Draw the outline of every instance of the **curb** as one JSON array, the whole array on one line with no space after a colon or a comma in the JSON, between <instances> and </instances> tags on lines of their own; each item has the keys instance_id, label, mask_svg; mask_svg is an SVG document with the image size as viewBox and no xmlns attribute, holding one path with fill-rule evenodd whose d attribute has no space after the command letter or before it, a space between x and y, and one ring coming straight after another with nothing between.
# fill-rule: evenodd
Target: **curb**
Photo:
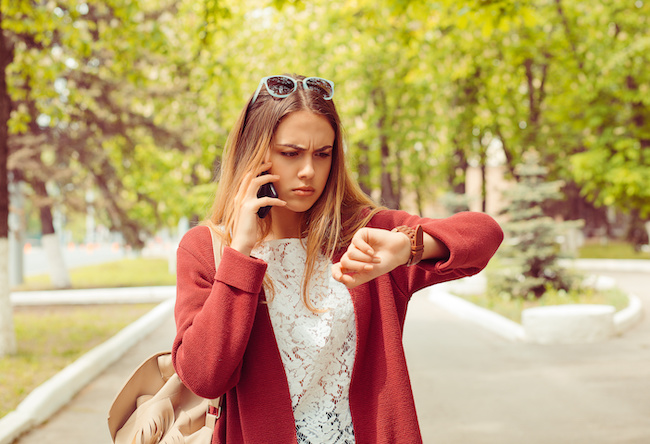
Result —
<instances>
[{"instance_id":1,"label":"curb","mask_svg":"<svg viewBox=\"0 0 650 444\"><path fill-rule=\"evenodd\" d=\"M427 296L430 301L446 311L461 318L472 322L490 331L507 340L514 341L523 341L525 337L524 329L521 325L507 318L492 311L478 306L460 297L451 294L443 289L436 289L435 286L427 289Z\"/></svg>"},{"instance_id":2,"label":"curb","mask_svg":"<svg viewBox=\"0 0 650 444\"><path fill-rule=\"evenodd\" d=\"M646 259L576 259L572 260L561 260L560 264L568 267L570 266L580 270L601 271L614 271L637 272L650 272L650 260Z\"/></svg>"},{"instance_id":3,"label":"curb","mask_svg":"<svg viewBox=\"0 0 650 444\"><path fill-rule=\"evenodd\" d=\"M123 329L107 341L92 349L35 389L20 403L16 409L0 419L0 444L10 444L22 434L39 425L45 421L70 401L79 391L124 354L129 349L158 327L165 319L172 315L175 300L171 298L161 303L146 314Z\"/></svg>"},{"instance_id":4,"label":"curb","mask_svg":"<svg viewBox=\"0 0 650 444\"><path fill-rule=\"evenodd\" d=\"M614 323L616 334L619 335L628 330L641 320L643 316L643 312L642 303L639 297L633 294L628 294L629 303L627 307L614 314Z\"/></svg>"},{"instance_id":5,"label":"curb","mask_svg":"<svg viewBox=\"0 0 650 444\"><path fill-rule=\"evenodd\" d=\"M458 317L472 322L507 340L515 342L519 341L528 342L524 327L520 324L490 310L478 306L466 300L447 291L448 283L445 283L430 287L423 290L430 301L446 311ZM614 325L615 335L621 335L639 322L643 316L643 308L640 298L633 294L628 294L629 303L627 307L614 314ZM471 276L466 282L461 282L458 289L461 294L469 288L475 288L480 285L481 275Z\"/></svg>"},{"instance_id":6,"label":"curb","mask_svg":"<svg viewBox=\"0 0 650 444\"><path fill-rule=\"evenodd\" d=\"M176 286L152 286L148 287L138 287L95 289L36 291L14 292L10 294L11 303L15 306L50 305L59 305L78 304L82 305L93 304L147 303L151 303L162 302L168 299L175 297L176 291Z\"/></svg>"}]
</instances>

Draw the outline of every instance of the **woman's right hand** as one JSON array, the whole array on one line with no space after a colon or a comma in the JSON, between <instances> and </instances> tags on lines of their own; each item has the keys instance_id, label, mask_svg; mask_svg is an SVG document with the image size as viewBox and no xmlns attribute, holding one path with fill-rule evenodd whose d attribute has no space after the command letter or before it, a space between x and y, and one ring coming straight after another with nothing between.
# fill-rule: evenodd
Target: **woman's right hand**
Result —
<instances>
[{"instance_id":1,"label":"woman's right hand","mask_svg":"<svg viewBox=\"0 0 650 444\"><path fill-rule=\"evenodd\" d=\"M232 202L235 210L234 217L234 226L232 236L232 241L230 247L246 255L250 254L258 239L258 232L259 226L257 213L260 208L266 206L283 206L287 203L279 199L268 197L257 198L257 192L263 184L277 182L281 176L267 174L262 176L261 172L268 171L272 165L270 161L261 166L257 171L245 174L243 180L237 193Z\"/></svg>"}]
</instances>

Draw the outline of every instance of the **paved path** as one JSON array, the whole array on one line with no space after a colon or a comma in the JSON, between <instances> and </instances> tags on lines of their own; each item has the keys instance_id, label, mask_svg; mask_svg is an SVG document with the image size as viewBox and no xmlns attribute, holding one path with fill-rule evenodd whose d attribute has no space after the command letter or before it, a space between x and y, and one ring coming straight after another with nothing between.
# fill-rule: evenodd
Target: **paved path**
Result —
<instances>
[{"instance_id":1,"label":"paved path","mask_svg":"<svg viewBox=\"0 0 650 444\"><path fill-rule=\"evenodd\" d=\"M47 422L16 441L17 444L112 444L107 424L107 417L110 406L117 392L136 367L148 357L157 352L170 349L174 337L175 329L172 317L165 322L142 341L131 349L117 362L111 366L92 382L85 387L69 404Z\"/></svg>"},{"instance_id":2,"label":"paved path","mask_svg":"<svg viewBox=\"0 0 650 444\"><path fill-rule=\"evenodd\" d=\"M405 333L405 343L420 421L425 443L466 444L650 444L650 320L646 319L622 337L598 344L580 345L535 345L508 342L472 324L447 314L421 296L416 296L410 308ZM174 327L171 319L87 387L67 406L47 423L20 439L17 444L110 444L105 416L114 394L135 367L150 354L170 347ZM620 286L640 296L646 308L650 306L650 274L619 273L603 273L616 278Z\"/></svg>"},{"instance_id":3,"label":"paved path","mask_svg":"<svg viewBox=\"0 0 650 444\"><path fill-rule=\"evenodd\" d=\"M425 443L468 444L650 444L650 322L647 318L623 336L603 343L582 345L537 345L508 342L443 312L428 309L425 305L427 301L413 300L404 336L420 421ZM650 307L650 275L607 273L616 279L620 286L642 298L644 307Z\"/></svg>"}]
</instances>

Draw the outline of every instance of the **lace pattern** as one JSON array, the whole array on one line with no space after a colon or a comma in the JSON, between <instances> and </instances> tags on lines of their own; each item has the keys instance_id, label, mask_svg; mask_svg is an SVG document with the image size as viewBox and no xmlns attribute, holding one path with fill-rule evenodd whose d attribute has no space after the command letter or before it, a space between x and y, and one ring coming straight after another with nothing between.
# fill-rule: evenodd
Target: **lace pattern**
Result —
<instances>
[{"instance_id":1,"label":"lace pattern","mask_svg":"<svg viewBox=\"0 0 650 444\"><path fill-rule=\"evenodd\" d=\"M288 381L299 443L355 443L349 403L349 388L356 347L356 331L353 305L347 287L331 278L331 262L321 254L317 260L316 269L310 285L310 298L315 307L325 312L313 314L302 302L301 289L306 260L306 252L298 239L281 239L265 242L254 250L252 255L268 263L267 273L273 281L276 294L268 306L271 320Z\"/></svg>"}]
</instances>

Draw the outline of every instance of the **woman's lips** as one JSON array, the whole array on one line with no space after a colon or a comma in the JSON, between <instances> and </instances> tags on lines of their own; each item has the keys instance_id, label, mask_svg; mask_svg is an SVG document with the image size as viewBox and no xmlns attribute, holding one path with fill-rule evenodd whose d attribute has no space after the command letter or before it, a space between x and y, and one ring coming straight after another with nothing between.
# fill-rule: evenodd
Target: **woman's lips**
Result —
<instances>
[{"instance_id":1,"label":"woman's lips","mask_svg":"<svg viewBox=\"0 0 650 444\"><path fill-rule=\"evenodd\" d=\"M315 190L313 188L309 187L302 187L300 188L293 189L294 194L298 195L299 196L312 196Z\"/></svg>"}]
</instances>

